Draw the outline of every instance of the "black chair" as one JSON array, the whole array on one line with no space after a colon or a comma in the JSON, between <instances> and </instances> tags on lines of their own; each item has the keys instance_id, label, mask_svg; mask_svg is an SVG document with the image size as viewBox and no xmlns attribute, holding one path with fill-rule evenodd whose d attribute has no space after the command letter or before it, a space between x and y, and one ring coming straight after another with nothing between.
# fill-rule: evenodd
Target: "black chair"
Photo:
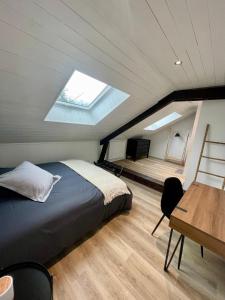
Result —
<instances>
[{"instance_id":1,"label":"black chair","mask_svg":"<svg viewBox=\"0 0 225 300\"><path fill-rule=\"evenodd\" d=\"M152 236L164 218L166 216L169 220L171 214L178 203L182 197L184 193L183 190L182 185L179 179L175 177L170 177L165 180L164 185L161 201L161 209L163 213L163 214L159 221L152 232Z\"/></svg>"},{"instance_id":2,"label":"black chair","mask_svg":"<svg viewBox=\"0 0 225 300\"><path fill-rule=\"evenodd\" d=\"M170 177L165 180L163 190L161 201L161 209L163 213L163 214L159 221L152 232L152 236L153 235L164 218L166 216L169 220L173 211L179 202L182 197L184 193L182 186L182 185L179 179L175 177ZM203 258L203 246L201 246L201 255ZM182 240L182 246L184 242L184 237Z\"/></svg>"}]
</instances>

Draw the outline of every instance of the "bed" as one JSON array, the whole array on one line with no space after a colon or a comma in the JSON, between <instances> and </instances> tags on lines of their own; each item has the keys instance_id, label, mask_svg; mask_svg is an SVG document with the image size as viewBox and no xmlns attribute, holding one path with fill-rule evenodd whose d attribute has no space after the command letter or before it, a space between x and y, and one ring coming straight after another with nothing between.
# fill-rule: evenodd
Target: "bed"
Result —
<instances>
[{"instance_id":1,"label":"bed","mask_svg":"<svg viewBox=\"0 0 225 300\"><path fill-rule=\"evenodd\" d=\"M24 261L35 261L44 264L48 263L85 236L89 232L94 231L106 220L110 218L115 214L121 211L130 210L132 205L132 193L118 196L111 202L104 206L104 195L97 187L66 165L60 162L48 163L38 165L53 174L61 175L61 179L55 186L46 202L42 203L32 201L14 192L0 186L0 267L4 267L8 265ZM0 175L11 169L0 168Z\"/></svg>"}]
</instances>

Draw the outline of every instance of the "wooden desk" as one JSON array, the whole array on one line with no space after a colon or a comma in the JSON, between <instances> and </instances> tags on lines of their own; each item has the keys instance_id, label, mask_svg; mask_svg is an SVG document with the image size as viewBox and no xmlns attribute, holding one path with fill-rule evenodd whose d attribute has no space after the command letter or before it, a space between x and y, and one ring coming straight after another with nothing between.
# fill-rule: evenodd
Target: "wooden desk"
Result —
<instances>
[{"instance_id":1,"label":"wooden desk","mask_svg":"<svg viewBox=\"0 0 225 300\"><path fill-rule=\"evenodd\" d=\"M168 246L164 270L167 270L179 244L181 241L180 256L179 254L178 268L179 268L182 255L184 236L188 237L201 245L222 256L225 258L225 191L203 184L194 182L189 188L182 198L170 217L170 221L169 226L171 227L171 231ZM167 263L169 252L170 244L172 237L173 229L181 233L181 234L173 253L168 263Z\"/></svg>"}]
</instances>

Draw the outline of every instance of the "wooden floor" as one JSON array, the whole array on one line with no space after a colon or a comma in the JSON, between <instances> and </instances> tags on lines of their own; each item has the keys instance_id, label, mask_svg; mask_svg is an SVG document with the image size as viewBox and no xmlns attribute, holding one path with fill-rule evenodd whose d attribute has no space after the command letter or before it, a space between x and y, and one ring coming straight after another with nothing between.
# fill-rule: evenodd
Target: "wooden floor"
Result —
<instances>
[{"instance_id":1,"label":"wooden floor","mask_svg":"<svg viewBox=\"0 0 225 300\"><path fill-rule=\"evenodd\" d=\"M126 159L124 160L115 161L116 164L136 172L143 174L147 176L162 181L160 182L164 182L166 178L171 177L177 177L181 180L182 184L184 181L183 170L183 166L178 165L173 163L150 157L149 158L145 158L135 161Z\"/></svg>"},{"instance_id":2,"label":"wooden floor","mask_svg":"<svg viewBox=\"0 0 225 300\"><path fill-rule=\"evenodd\" d=\"M225 299L225 261L206 249L202 260L200 253L200 247L195 243L187 239L185 241L181 270L177 271L177 255L173 261L167 274L163 271L163 267L169 232L168 221L164 220L156 233L156 237L152 237L150 233L161 215L160 208L160 193L138 184L125 179L134 194L133 208L129 214L121 214L100 228L95 234L78 246L69 254L51 268L50 272L54 274L54 300L117 299L154 299L159 300L163 299L180 300L210 299L220 300Z\"/></svg>"}]
</instances>

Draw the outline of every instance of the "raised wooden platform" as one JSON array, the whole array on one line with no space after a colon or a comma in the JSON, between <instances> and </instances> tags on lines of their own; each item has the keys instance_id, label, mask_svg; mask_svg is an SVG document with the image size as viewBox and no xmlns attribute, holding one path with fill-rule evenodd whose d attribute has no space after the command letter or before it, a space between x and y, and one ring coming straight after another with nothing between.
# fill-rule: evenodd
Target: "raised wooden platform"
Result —
<instances>
[{"instance_id":1,"label":"raised wooden platform","mask_svg":"<svg viewBox=\"0 0 225 300\"><path fill-rule=\"evenodd\" d=\"M162 191L165 179L169 177L178 177L183 184L184 180L183 171L183 167L179 165L173 163L150 157L151 158L146 158L135 161L129 160L120 160L113 163L118 166L123 167L122 176L126 177L142 184L149 187L159 191Z\"/></svg>"},{"instance_id":2,"label":"raised wooden platform","mask_svg":"<svg viewBox=\"0 0 225 300\"><path fill-rule=\"evenodd\" d=\"M130 169L124 168L123 169L121 175L134 181L142 184L146 186L154 189L158 191L162 192L163 188L163 182L159 180L153 178L145 175L141 173L136 172Z\"/></svg>"}]
</instances>

